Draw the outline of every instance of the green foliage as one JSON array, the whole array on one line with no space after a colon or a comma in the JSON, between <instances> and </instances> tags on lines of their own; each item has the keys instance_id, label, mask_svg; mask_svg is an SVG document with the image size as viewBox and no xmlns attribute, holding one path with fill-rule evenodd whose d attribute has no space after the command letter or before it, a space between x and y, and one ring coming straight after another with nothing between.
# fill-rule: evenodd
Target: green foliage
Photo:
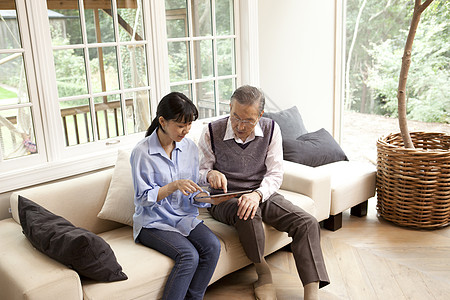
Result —
<instances>
[{"instance_id":1,"label":"green foliage","mask_svg":"<svg viewBox=\"0 0 450 300\"><path fill-rule=\"evenodd\" d=\"M172 9L185 8L187 7L186 0L166 0L165 3L166 10L167 9Z\"/></svg>"},{"instance_id":2,"label":"green foliage","mask_svg":"<svg viewBox=\"0 0 450 300\"><path fill-rule=\"evenodd\" d=\"M67 50L54 50L55 69L58 88L58 95L60 98L63 97L84 94L87 92L85 76L86 76L84 62L84 56L80 55L79 53L84 51L77 51L73 49Z\"/></svg>"},{"instance_id":3,"label":"green foliage","mask_svg":"<svg viewBox=\"0 0 450 300\"><path fill-rule=\"evenodd\" d=\"M368 1L360 25L360 30L352 59L352 68L350 76L352 90L351 94L354 101L351 109L360 109L359 105L362 101L362 88L365 84L371 90L367 94L369 98L364 100L370 103L370 112L392 116L397 116L397 91L402 57L413 9L414 1L392 1L391 6L385 8L387 1L373 1ZM423 13L415 38L412 51L412 60L407 85L408 119L430 122L443 122L450 123L450 88L448 83L450 79L450 36L449 32L450 8L450 1L436 0ZM348 4L347 23L347 44L351 43L355 19L361 2L349 0Z\"/></svg>"},{"instance_id":4,"label":"green foliage","mask_svg":"<svg viewBox=\"0 0 450 300\"><path fill-rule=\"evenodd\" d=\"M0 88L0 99L4 99L17 98L17 94L11 91L5 89L1 87Z\"/></svg>"},{"instance_id":5,"label":"green foliage","mask_svg":"<svg viewBox=\"0 0 450 300\"><path fill-rule=\"evenodd\" d=\"M171 82L184 81L190 79L187 60L188 46L188 42L170 42L168 45L169 60L170 80Z\"/></svg>"},{"instance_id":6,"label":"green foliage","mask_svg":"<svg viewBox=\"0 0 450 300\"><path fill-rule=\"evenodd\" d=\"M211 39L194 42L195 53L190 53L190 47L189 42L172 42L168 43L170 81L174 83L188 80L195 76L199 78L209 78L213 76L214 61L213 52L213 40L211 36ZM55 63L59 97L64 97L83 94L87 92L86 83L85 57L82 49L62 50L54 51ZM134 70L137 69L138 80L146 82L146 56L143 48L128 48L128 46L122 46L119 50L123 67L120 71L123 76L125 88L133 87L140 84L135 82ZM65 31L59 22L52 25L52 45L73 45L81 43L81 34L80 17L77 10L58 10L57 12L71 17L66 20ZM234 39L218 39L217 43L218 75L223 76L235 74L234 49ZM233 23L233 0L215 0L217 29L217 35L227 35L234 34ZM211 1L200 1L198 10L201 14L198 31L205 35L211 32ZM99 10L100 18L101 38L103 42L114 41L113 19L106 13ZM98 48L89 48L89 63L91 75L91 81L95 90L99 90ZM172 20L167 20L167 32L169 38L183 37L187 36L186 25L182 19ZM112 79L117 61L114 47L103 48L103 55L105 70ZM96 42L96 32L92 10L87 10L85 15L88 43ZM119 14L129 25L134 26L136 17L136 9L118 9ZM187 0L165 0L166 9L187 9ZM222 95L230 95L234 87L231 80L219 80L219 90ZM130 41L132 35L119 25L119 41ZM138 18L137 33L144 38L142 14ZM191 73L190 65L195 65L195 75ZM131 55L135 51L135 61L133 61Z\"/></svg>"}]
</instances>

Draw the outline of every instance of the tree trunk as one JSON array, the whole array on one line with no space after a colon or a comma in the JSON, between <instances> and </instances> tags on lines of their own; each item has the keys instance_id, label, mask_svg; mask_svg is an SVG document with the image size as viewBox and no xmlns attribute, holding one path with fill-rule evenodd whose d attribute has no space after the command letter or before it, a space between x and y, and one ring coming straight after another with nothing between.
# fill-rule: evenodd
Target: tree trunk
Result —
<instances>
[{"instance_id":1,"label":"tree trunk","mask_svg":"<svg viewBox=\"0 0 450 300\"><path fill-rule=\"evenodd\" d=\"M402 58L402 62L399 80L398 92L397 96L398 100L398 113L399 125L401 134L404 144L405 148L414 148L409 132L407 125L407 121L406 114L407 116L406 93L406 85L409 69L411 62L411 57L412 47L416 32L420 19L422 13L434 0L427 0L421 5L422 0L415 0L415 4L411 23L410 28L405 46L404 53Z\"/></svg>"},{"instance_id":2,"label":"tree trunk","mask_svg":"<svg viewBox=\"0 0 450 300\"><path fill-rule=\"evenodd\" d=\"M366 113L366 105L367 94L368 88L365 82L366 81L363 81L362 86L361 104L360 108L360 112L362 113Z\"/></svg>"}]
</instances>

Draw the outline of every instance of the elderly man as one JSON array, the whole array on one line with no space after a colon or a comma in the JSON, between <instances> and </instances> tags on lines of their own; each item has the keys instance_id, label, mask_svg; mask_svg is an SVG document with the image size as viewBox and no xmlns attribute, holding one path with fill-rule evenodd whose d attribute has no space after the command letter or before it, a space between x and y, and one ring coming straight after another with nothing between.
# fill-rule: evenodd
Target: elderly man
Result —
<instances>
[{"instance_id":1,"label":"elderly man","mask_svg":"<svg viewBox=\"0 0 450 300\"><path fill-rule=\"evenodd\" d=\"M279 127L274 121L263 117L265 98L260 90L251 86L242 86L233 93L230 104L230 116L212 122L205 129L199 142L200 156L200 172L204 183L209 183L213 189L228 191L253 190L254 191L210 207L210 213L215 219L233 226L237 229L241 243L248 258L254 263L259 278L254 284L256 299L276 299L276 291L273 285L270 269L264 258L264 249L265 239L262 221L281 231L287 232L293 239L291 247L299 275L304 286L304 299L318 299L318 288L327 285L329 281L320 245L320 228L316 219L299 207L294 205L277 192L282 183L283 173L282 163L283 158L281 132Z\"/></svg>"}]
</instances>

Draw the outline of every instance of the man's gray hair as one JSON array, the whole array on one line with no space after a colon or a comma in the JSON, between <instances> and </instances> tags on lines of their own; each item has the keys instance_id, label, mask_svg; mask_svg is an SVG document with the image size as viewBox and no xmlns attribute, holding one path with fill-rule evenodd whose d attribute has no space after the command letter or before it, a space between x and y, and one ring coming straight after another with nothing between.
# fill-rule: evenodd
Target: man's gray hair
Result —
<instances>
[{"instance_id":1,"label":"man's gray hair","mask_svg":"<svg viewBox=\"0 0 450 300\"><path fill-rule=\"evenodd\" d=\"M259 104L259 113L260 113L264 110L265 102L265 97L263 91L255 87L248 85L244 85L235 90L232 96L231 97L231 103L235 100L239 103L243 105L252 105L258 102Z\"/></svg>"}]
</instances>

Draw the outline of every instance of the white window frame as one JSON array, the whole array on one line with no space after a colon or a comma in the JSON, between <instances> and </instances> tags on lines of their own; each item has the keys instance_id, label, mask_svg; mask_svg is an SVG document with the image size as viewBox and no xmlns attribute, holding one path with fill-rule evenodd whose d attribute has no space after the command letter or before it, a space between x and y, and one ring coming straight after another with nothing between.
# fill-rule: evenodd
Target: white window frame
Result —
<instances>
[{"instance_id":1,"label":"white window frame","mask_svg":"<svg viewBox=\"0 0 450 300\"><path fill-rule=\"evenodd\" d=\"M142 138L142 134L139 133L115 137L109 139L90 142L86 144L67 147L65 146L63 129L60 120L61 120L59 102L56 100L46 105L45 115L47 120L51 120L53 124L49 124L48 130L46 136L50 135L53 139L48 147L52 149L49 161L72 162L74 157L81 158L93 167L86 166L90 171L111 163L111 159L115 158L118 148L129 147L134 144ZM46 1L32 1L33 5L36 5L35 11L40 11L39 18L39 22L43 28L38 30L43 33L39 41L34 42L39 45L39 49L44 49L43 53L39 60L40 64L39 69L43 71L41 76L46 76L45 82L53 83L43 90L43 99L58 99L53 57L52 41L48 30L49 24L47 13ZM147 62L147 70L148 78L151 87L149 91L151 99L155 99L155 74L151 67L153 65L151 24L151 20L144 13L144 30L148 41ZM149 2L143 0L143 10L151 10L148 6ZM117 35L118 28L117 19L114 21L116 34ZM116 35L115 47L119 47ZM81 15L82 21L85 16ZM113 18L117 18L116 13Z\"/></svg>"},{"instance_id":2,"label":"white window frame","mask_svg":"<svg viewBox=\"0 0 450 300\"><path fill-rule=\"evenodd\" d=\"M176 42L186 42L189 46L187 58L190 78L183 81L170 82L170 87L175 86L186 85L191 86L191 99L197 106L200 110L199 103L197 92L197 84L206 83L213 83L214 89L214 116L218 116L223 114L219 107L220 105L220 100L219 81L231 79L235 82L236 86L240 86L238 81L240 70L240 53L237 51L239 43L239 34L238 36L240 22L236 21L233 23L234 32L227 35L218 35L216 30L217 26L216 21L216 1L211 1L212 29L212 34L208 35L194 36L193 32L194 24L192 17L188 17L186 37L167 38L167 43ZM195 42L200 42L203 41L212 41L212 55L214 63L212 76L204 78L197 78L196 70L199 66L199 61L195 60L199 58L195 54ZM235 73L228 75L218 75L218 60L217 45L219 40L230 40L233 42L235 61ZM233 0L233 20L237 19L238 11L239 1ZM192 13L193 10L191 1L187 1L186 11Z\"/></svg>"},{"instance_id":3,"label":"white window frame","mask_svg":"<svg viewBox=\"0 0 450 300\"><path fill-rule=\"evenodd\" d=\"M15 109L21 107L30 107L32 117L34 134L36 143L44 146L44 137L42 127L42 121L40 113L40 105L38 98L36 78L33 73L28 71L35 69L30 39L30 34L28 30L29 26L25 10L25 5L24 0L16 0L16 12L22 48L13 50L7 49L0 49L0 53L21 53L22 55L25 72L29 102L13 105L7 105L5 109ZM38 165L46 162L46 147L38 148L38 152L34 154L5 160L4 161L0 155L0 169L3 174L3 170L14 169L21 169L31 165Z\"/></svg>"},{"instance_id":4,"label":"white window frame","mask_svg":"<svg viewBox=\"0 0 450 300\"><path fill-rule=\"evenodd\" d=\"M143 133L117 137L107 140L102 140L86 147L74 147L68 151L64 146L64 137L60 120L60 109L57 101L41 101L33 101L33 117L40 158L38 162L27 161L28 157L20 157L24 165L17 163L15 170L6 170L6 164L0 163L0 193L6 192L49 181L110 167L114 165L118 149L131 150L138 141L143 138ZM31 29L28 34L26 30L21 30L22 35L29 34L31 39L22 38L23 43L31 42L30 50L25 50L26 54L35 64L33 69L36 73L29 76L40 79L34 83L29 79L29 85L30 99L57 99L57 93L50 34L48 30L47 4L45 0L17 0L18 18L24 18L28 15L30 25L20 24ZM148 41L147 62L149 80L151 84L150 94L151 100L151 119L155 116L156 107L159 100L170 91L164 0L143 0L143 9L149 12L143 14L146 37ZM258 49L258 0L235 0L237 4L234 10L237 60L236 64L237 80L237 86L244 84L259 85ZM245 50L241 48L241 44L246 44ZM35 159L31 154L29 159Z\"/></svg>"},{"instance_id":5,"label":"white window frame","mask_svg":"<svg viewBox=\"0 0 450 300\"><path fill-rule=\"evenodd\" d=\"M5 164L0 166L7 171L0 173L0 193L48 181L108 167L114 164L118 149L131 149L143 136L142 132L81 145L66 147L62 129L59 102L54 99L58 99L53 57L52 43L49 31L49 23L47 13L47 2L43 0L20 0L16 2L26 2L21 6L17 5L18 16L23 18L28 15L30 26L21 22L21 31L29 34L30 38L23 38L23 41L34 46L32 53L30 47L30 61L34 61L36 67L28 69L37 72L28 77L40 78L35 88L29 87L30 93L36 93L38 99L53 99L53 101L41 101L40 111L38 106L39 100L35 108L34 120L36 133L45 134L45 139L37 140L39 153L45 154L39 162L28 162L38 156L33 154L10 161L14 168ZM154 55L152 43L153 35L149 14L143 13L148 52L147 50L147 71L151 87L149 91L151 101L150 105L155 107L156 97L155 72L152 68ZM143 10L152 11L152 2L143 0Z\"/></svg>"}]
</instances>

